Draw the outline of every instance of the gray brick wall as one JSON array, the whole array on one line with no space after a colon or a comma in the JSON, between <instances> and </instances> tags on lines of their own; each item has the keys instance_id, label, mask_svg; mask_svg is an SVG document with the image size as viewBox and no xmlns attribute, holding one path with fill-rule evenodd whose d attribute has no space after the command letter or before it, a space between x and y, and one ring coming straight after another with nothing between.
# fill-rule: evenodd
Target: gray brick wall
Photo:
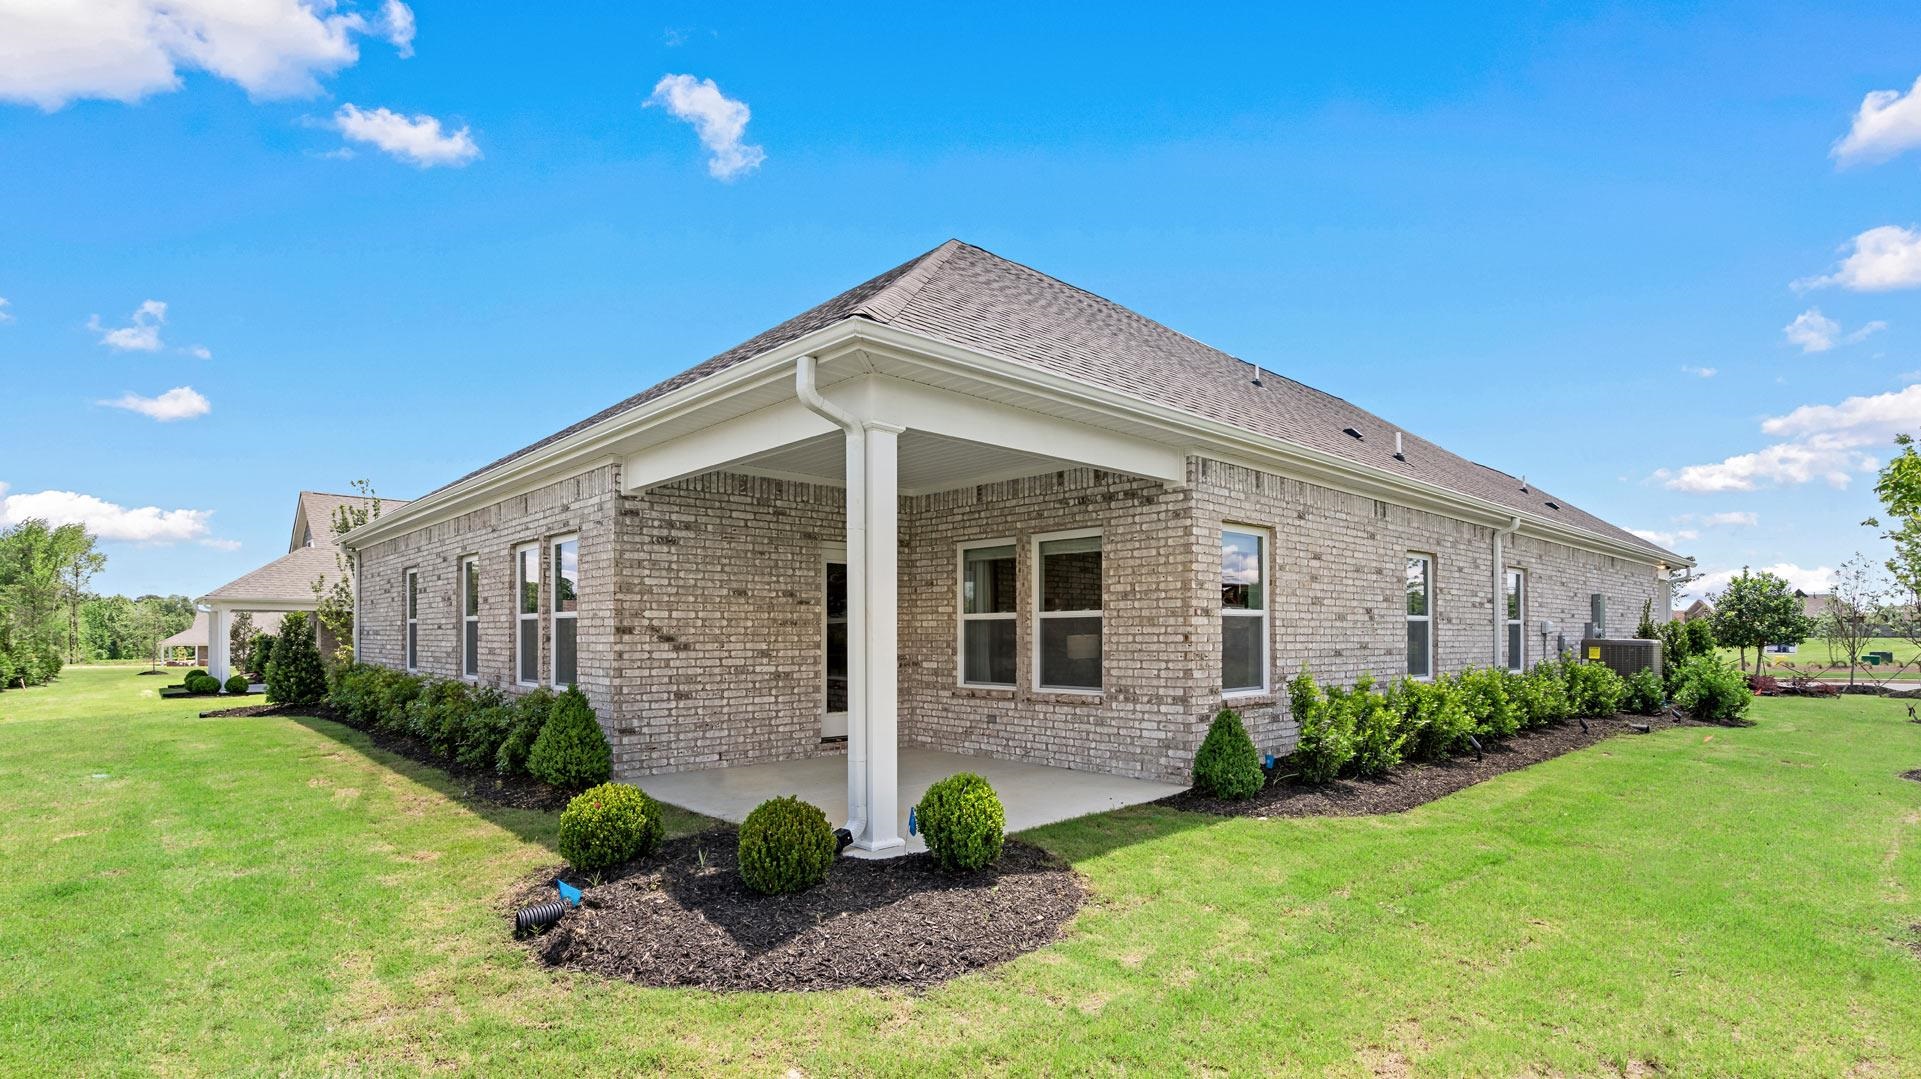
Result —
<instances>
[{"instance_id":1,"label":"gray brick wall","mask_svg":"<svg viewBox=\"0 0 1921 1079\"><path fill-rule=\"evenodd\" d=\"M901 499L900 690L902 743L1134 776L1183 779L1209 719L1220 706L1219 532L1224 522L1268 531L1270 693L1232 698L1265 751L1287 752L1295 737L1282 686L1305 663L1324 681L1398 677L1406 669L1403 558L1411 550L1435 557L1435 649L1438 670L1485 665L1493 658L1490 529L1218 461L1190 458L1190 484L1180 488L1087 468ZM838 488L718 472L622 496L617 468L610 465L370 548L363 556L362 658L401 665L403 571L420 570L421 670L450 677L459 673L458 560L478 553L483 571L480 682L513 690L513 550L519 543L580 535L580 681L608 731L620 777L777 760L840 750L822 741L825 552L844 542L843 494ZM1089 695L1034 690L1033 539L1037 534L1087 528L1103 532L1103 691ZM1659 596L1652 568L1536 540L1510 539L1507 563L1528 570L1530 659L1540 656L1533 625L1550 617L1577 638L1593 591L1607 594L1611 629L1630 633L1643 600ZM1016 688L983 689L958 686L957 547L964 542L1015 540L1019 596ZM542 588L542 673L548 669L547 588Z\"/></svg>"}]
</instances>

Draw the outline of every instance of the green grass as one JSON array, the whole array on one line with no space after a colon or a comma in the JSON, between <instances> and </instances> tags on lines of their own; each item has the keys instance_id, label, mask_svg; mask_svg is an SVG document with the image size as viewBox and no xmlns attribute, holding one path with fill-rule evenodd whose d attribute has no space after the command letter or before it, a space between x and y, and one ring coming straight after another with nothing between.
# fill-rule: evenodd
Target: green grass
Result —
<instances>
[{"instance_id":1,"label":"green grass","mask_svg":"<svg viewBox=\"0 0 1921 1079\"><path fill-rule=\"evenodd\" d=\"M507 937L504 895L514 882L553 863L554 815L462 804L439 773L381 753L352 731L315 720L193 718L204 702L154 700L155 679L120 668L78 669L50 688L0 694L0 1072L388 1070L453 1067L489 1072L914 1073L1229 1072L1604 1073L1650 1067L1681 1074L1921 1073L1921 959L1908 947L1921 916L1921 786L1896 776L1921 764L1921 730L1893 700L1764 700L1750 729L1687 728L1610 741L1390 818L1224 821L1157 808L1133 809L1030 833L1085 873L1095 897L1063 943L924 995L876 992L761 996L651 990L544 970Z\"/></svg>"},{"instance_id":2,"label":"green grass","mask_svg":"<svg viewBox=\"0 0 1921 1079\"><path fill-rule=\"evenodd\" d=\"M1830 680L1846 681L1848 672L1845 656L1830 647L1825 639L1810 636L1793 654L1770 654L1766 656L1768 672L1782 678L1797 672ZM1921 680L1921 647L1904 638L1875 638L1867 641L1861 652L1882 651L1893 653L1893 664L1875 666L1863 662L1855 668L1855 682L1909 681ZM1718 653L1731 662L1735 662L1740 654L1733 648L1720 648ZM1749 650L1746 657L1751 666L1754 660L1754 650Z\"/></svg>"}]
</instances>

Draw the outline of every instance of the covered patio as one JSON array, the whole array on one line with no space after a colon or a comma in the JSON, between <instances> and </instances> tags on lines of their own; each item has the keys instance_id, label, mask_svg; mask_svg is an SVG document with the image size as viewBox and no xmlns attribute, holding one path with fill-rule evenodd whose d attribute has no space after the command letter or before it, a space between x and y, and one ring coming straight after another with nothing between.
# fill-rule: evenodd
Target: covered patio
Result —
<instances>
[{"instance_id":1,"label":"covered patio","mask_svg":"<svg viewBox=\"0 0 1921 1079\"><path fill-rule=\"evenodd\" d=\"M1159 799L1186 789L1179 785L912 747L898 751L898 792L894 827L906 844L875 851L850 846L849 854L866 857L883 857L925 850L923 838L908 833L909 810L931 783L965 770L984 776L1000 796L1006 812L1006 830L1010 833ZM740 823L753 808L770 797L793 795L822 809L836 826L848 817L847 761L837 754L775 763L663 774L644 779L641 784L655 799L734 823Z\"/></svg>"}]
</instances>

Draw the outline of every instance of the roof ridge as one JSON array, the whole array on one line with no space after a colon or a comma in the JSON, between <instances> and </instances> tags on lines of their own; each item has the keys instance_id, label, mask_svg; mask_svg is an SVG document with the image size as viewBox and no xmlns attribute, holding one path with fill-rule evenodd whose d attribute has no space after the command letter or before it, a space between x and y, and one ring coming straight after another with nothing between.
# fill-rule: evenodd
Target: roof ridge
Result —
<instances>
[{"instance_id":1,"label":"roof ridge","mask_svg":"<svg viewBox=\"0 0 1921 1079\"><path fill-rule=\"evenodd\" d=\"M885 324L896 318L964 243L956 238L950 238L915 261L910 269L850 312L847 317L861 317Z\"/></svg>"}]
</instances>

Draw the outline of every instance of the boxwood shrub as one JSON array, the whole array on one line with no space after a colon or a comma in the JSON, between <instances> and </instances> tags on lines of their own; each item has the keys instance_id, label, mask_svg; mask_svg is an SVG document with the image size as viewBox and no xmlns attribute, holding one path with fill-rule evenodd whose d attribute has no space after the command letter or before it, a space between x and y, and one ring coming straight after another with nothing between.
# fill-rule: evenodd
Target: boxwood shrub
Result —
<instances>
[{"instance_id":1,"label":"boxwood shrub","mask_svg":"<svg viewBox=\"0 0 1921 1079\"><path fill-rule=\"evenodd\" d=\"M739 830L738 869L743 882L754 891L767 895L796 893L824 882L835 855L833 832L822 810L791 795L765 801L748 815Z\"/></svg>"},{"instance_id":2,"label":"boxwood shrub","mask_svg":"<svg viewBox=\"0 0 1921 1079\"><path fill-rule=\"evenodd\" d=\"M997 861L1004 847L1005 814L1003 805L988 781L978 774L962 772L931 785L914 810L918 826L937 865L950 872L971 872Z\"/></svg>"},{"instance_id":3,"label":"boxwood shrub","mask_svg":"<svg viewBox=\"0 0 1921 1079\"><path fill-rule=\"evenodd\" d=\"M1196 754L1193 767L1194 787L1204 793L1228 800L1243 800L1256 794L1265 783L1259 752L1247 732L1239 714L1231 709L1222 709L1213 720Z\"/></svg>"},{"instance_id":4,"label":"boxwood shrub","mask_svg":"<svg viewBox=\"0 0 1921 1079\"><path fill-rule=\"evenodd\" d=\"M572 798L559 817L558 849L572 867L585 872L594 873L655 852L665 834L660 804L635 786L611 782L595 786Z\"/></svg>"},{"instance_id":5,"label":"boxwood shrub","mask_svg":"<svg viewBox=\"0 0 1921 1079\"><path fill-rule=\"evenodd\" d=\"M227 679L224 688L226 693L230 695L242 695L246 694L250 686L249 678L244 674L234 674Z\"/></svg>"},{"instance_id":6,"label":"boxwood shrub","mask_svg":"<svg viewBox=\"0 0 1921 1079\"><path fill-rule=\"evenodd\" d=\"M561 789L580 789L608 780L611 770L611 750L592 708L578 688L570 687L555 700L551 713L528 752L527 769L534 777Z\"/></svg>"}]
</instances>

